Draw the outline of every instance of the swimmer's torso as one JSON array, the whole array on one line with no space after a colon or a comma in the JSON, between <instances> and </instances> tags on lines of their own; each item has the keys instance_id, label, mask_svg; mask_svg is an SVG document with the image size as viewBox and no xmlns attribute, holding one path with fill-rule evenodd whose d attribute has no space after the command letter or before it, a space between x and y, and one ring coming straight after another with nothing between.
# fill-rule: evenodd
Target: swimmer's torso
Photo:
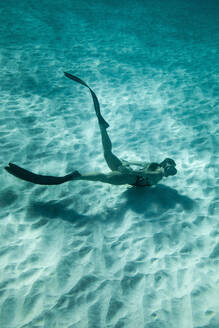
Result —
<instances>
[{"instance_id":1,"label":"swimmer's torso","mask_svg":"<svg viewBox=\"0 0 219 328\"><path fill-rule=\"evenodd\" d=\"M120 172L126 175L129 181L129 175L130 177L131 183L127 183L130 184L134 186L138 186L140 187L156 185L163 177L164 176L162 168L157 164L155 163L143 163L141 168L136 169L135 166L128 164L122 165L119 169Z\"/></svg>"}]
</instances>

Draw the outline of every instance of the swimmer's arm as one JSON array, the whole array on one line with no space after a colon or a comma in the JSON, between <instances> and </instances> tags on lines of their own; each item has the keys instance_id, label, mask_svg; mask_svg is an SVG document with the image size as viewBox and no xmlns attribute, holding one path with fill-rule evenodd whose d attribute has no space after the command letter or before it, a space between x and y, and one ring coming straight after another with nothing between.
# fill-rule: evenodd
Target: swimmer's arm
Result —
<instances>
[{"instance_id":1,"label":"swimmer's arm","mask_svg":"<svg viewBox=\"0 0 219 328\"><path fill-rule=\"evenodd\" d=\"M146 166L147 162L142 162L138 161L136 162L132 162L124 160L122 160L122 162L123 164L128 166L129 165L144 166Z\"/></svg>"}]
</instances>

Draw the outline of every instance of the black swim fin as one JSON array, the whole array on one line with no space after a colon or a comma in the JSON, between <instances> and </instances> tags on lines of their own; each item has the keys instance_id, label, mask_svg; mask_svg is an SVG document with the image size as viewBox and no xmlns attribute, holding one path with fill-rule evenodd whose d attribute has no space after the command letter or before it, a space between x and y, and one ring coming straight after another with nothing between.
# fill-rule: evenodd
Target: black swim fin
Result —
<instances>
[{"instance_id":1,"label":"black swim fin","mask_svg":"<svg viewBox=\"0 0 219 328\"><path fill-rule=\"evenodd\" d=\"M69 73L65 72L64 71L65 76L85 86L89 89L92 96L93 101L95 110L98 120L99 124L103 124L106 129L110 126L109 125L105 120L102 115L100 111L100 107L98 99L96 95L93 91L84 81L77 77Z\"/></svg>"},{"instance_id":2,"label":"black swim fin","mask_svg":"<svg viewBox=\"0 0 219 328\"><path fill-rule=\"evenodd\" d=\"M4 168L11 174L23 180L34 183L34 184L47 185L56 185L61 184L65 182L70 181L77 177L81 176L79 172L78 171L74 171L74 172L64 176L60 177L48 176L44 175L40 175L33 173L14 164L13 163L9 163L7 167Z\"/></svg>"}]
</instances>

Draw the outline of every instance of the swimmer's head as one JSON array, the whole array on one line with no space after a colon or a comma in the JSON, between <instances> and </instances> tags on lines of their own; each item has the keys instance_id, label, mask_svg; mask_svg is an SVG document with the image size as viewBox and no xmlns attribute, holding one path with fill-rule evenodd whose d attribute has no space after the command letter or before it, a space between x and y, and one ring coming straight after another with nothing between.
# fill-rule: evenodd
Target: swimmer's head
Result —
<instances>
[{"instance_id":1,"label":"swimmer's head","mask_svg":"<svg viewBox=\"0 0 219 328\"><path fill-rule=\"evenodd\" d=\"M159 166L163 167L164 171L164 173L165 177L176 175L177 171L176 167L175 169L176 164L174 160L169 158L167 158L159 164L161 165Z\"/></svg>"}]
</instances>

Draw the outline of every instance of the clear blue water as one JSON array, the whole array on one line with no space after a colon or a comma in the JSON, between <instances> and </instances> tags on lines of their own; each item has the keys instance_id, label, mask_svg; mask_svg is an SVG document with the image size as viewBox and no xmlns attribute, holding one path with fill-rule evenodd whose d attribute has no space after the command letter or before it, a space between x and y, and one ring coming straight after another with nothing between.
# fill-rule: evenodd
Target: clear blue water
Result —
<instances>
[{"instance_id":1,"label":"clear blue water","mask_svg":"<svg viewBox=\"0 0 219 328\"><path fill-rule=\"evenodd\" d=\"M167 328L219 328L219 295L218 174L218 95L219 1L172 1L87 1L22 1L2 0L0 4L1 115L0 120L1 151L0 200L0 328L50 327L65 328L117 328L122 327ZM32 185L7 174L2 168L10 161L40 174L63 175L77 169L83 173L108 171L102 152L100 136L91 98L88 90L65 78L63 71L71 72L86 81L96 91L103 115L110 124L109 132L115 153L126 160L160 161L167 157L173 157L177 163L178 175L162 181L156 188L138 190L104 184L80 181L49 187Z\"/></svg>"}]
</instances>

